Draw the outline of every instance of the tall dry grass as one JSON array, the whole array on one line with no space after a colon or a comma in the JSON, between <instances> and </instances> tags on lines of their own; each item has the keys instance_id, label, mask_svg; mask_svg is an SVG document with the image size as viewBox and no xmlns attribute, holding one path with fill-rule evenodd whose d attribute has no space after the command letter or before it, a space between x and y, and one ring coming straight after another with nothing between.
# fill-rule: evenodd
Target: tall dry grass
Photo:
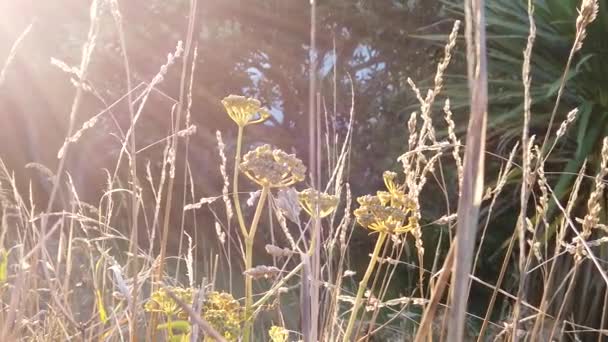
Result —
<instances>
[{"instance_id":1,"label":"tall dry grass","mask_svg":"<svg viewBox=\"0 0 608 342\"><path fill-rule=\"evenodd\" d=\"M32 192L19 187L12 172L0 161L0 296L0 334L2 340L61 341L70 340L137 341L235 340L314 341L415 340L419 341L508 340L605 340L607 293L595 308L601 313L593 326L582 325L571 309L580 296L581 272L593 272L608 285L602 250L608 229L602 219L605 177L608 173L608 139L604 140L598 164L590 160L580 171L566 204L555 197L545 170L547 158L576 118L577 109L571 109L555 133L552 128L571 64L597 14L598 1L582 0L576 24L577 34L565 67L549 128L542 140L530 135L528 124L532 116L530 90L530 59L535 39L534 2L528 1L530 28L528 43L522 57L522 76L525 101L521 143L514 146L509 156L498 156L485 149L485 120L488 102L483 0L467 1L465 34L471 98L469 128L465 137L458 137L448 97L442 99L445 74L459 44L460 22L455 22L430 89L425 92L412 80L407 80L420 104L404 126L404 152L396 157L402 169L384 174L385 188L353 200L348 176L356 111L354 94L347 114L328 110L311 75L308 171L297 157L269 147L248 148L247 126L263 122L268 114L257 100L234 96L224 99L228 120L234 120L238 131L234 157L217 131L218 173L222 176L221 193L200 198L195 192L189 138L197 132L192 119L192 93L198 49L195 38L197 0L191 0L187 35L148 81L133 85L119 2L92 1L89 32L78 68L55 62L74 77L76 89L64 144L59 150L56 171L37 164L31 165L52 183L50 200L43 207L35 206ZM87 83L88 68L94 61L96 40L101 29L100 6L108 6L122 49L127 93L116 101L126 101L131 126L120 136L121 146L114 170L108 170L106 188L95 204L83 202L65 166L66 158L110 107L76 128L76 120L84 93L94 91ZM179 73L178 98L171 100L172 133L152 145L164 146L156 161L162 166L157 172L137 155L151 146L138 146L136 123L143 118L148 99L169 73ZM520 212L511 238L507 241L498 279L483 279L476 273L481 253L493 231L490 222L507 182L520 183ZM352 234L365 228L374 244L365 273L351 269ZM425 207L440 205L426 202L422 196L432 182L444 191L446 211L437 217L426 217ZM470 313L469 293L472 286L483 286L493 292L484 317ZM215 220L196 224L193 237L187 234L185 217L208 210ZM484 179L484 158L501 160L503 167L496 179ZM456 174L458 210L451 210L447 173ZM414 287L397 283L396 275L406 269L414 275ZM426 246L424 236L434 229L441 236L433 250ZM543 290L539 301L526 297L532 282ZM547 217L550 204L558 207L561 215L554 225ZM260 190L249 194L238 191L240 182L255 184ZM197 236L201 225L214 226L215 235ZM176 170L183 170L183 189L176 188ZM261 241L258 229L269 229L270 240ZM593 188L588 198L579 198L582 186ZM177 240L177 252L170 256L168 244ZM349 123L345 130L337 126L338 117ZM576 210L580 201L587 201L582 215ZM515 280L516 286L504 286L506 276ZM545 239L550 228L556 231L553 239ZM218 249L203 249L202 240ZM179 220L171 208L182 208ZM11 64L13 51L1 73ZM313 19L312 48L316 39ZM433 263L424 262L430 252ZM316 18L314 0L311 15Z\"/></svg>"}]
</instances>

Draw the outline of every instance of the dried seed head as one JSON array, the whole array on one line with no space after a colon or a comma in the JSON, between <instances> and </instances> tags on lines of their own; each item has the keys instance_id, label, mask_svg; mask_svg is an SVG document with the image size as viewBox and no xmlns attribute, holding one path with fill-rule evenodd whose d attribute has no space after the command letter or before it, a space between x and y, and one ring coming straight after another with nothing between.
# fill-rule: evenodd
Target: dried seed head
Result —
<instances>
[{"instance_id":1,"label":"dried seed head","mask_svg":"<svg viewBox=\"0 0 608 342\"><path fill-rule=\"evenodd\" d=\"M268 244L265 247L266 252L270 255L274 257L286 257L291 255L295 252L287 248L282 248L274 245Z\"/></svg>"},{"instance_id":2,"label":"dried seed head","mask_svg":"<svg viewBox=\"0 0 608 342\"><path fill-rule=\"evenodd\" d=\"M576 115L578 114L578 108L575 108L567 114L567 118L561 124L556 134L558 138L562 137L566 132L570 124L576 119Z\"/></svg>"},{"instance_id":3,"label":"dried seed head","mask_svg":"<svg viewBox=\"0 0 608 342\"><path fill-rule=\"evenodd\" d=\"M343 277L351 277L355 275L356 273L355 271L349 270L345 270L343 274Z\"/></svg>"},{"instance_id":4,"label":"dried seed head","mask_svg":"<svg viewBox=\"0 0 608 342\"><path fill-rule=\"evenodd\" d=\"M579 14L576 21L577 39L575 40L575 44L574 48L576 52L582 48L583 42L586 37L587 32L586 31L587 26L593 22L597 17L599 10L599 4L597 0L582 0L579 10L578 9Z\"/></svg>"},{"instance_id":5,"label":"dried seed head","mask_svg":"<svg viewBox=\"0 0 608 342\"><path fill-rule=\"evenodd\" d=\"M321 218L325 217L332 213L336 208L338 204L338 200L337 196L330 195L316 190L311 188L310 188L298 193L299 202L302 208L312 217L317 217L317 211L318 213L318 217Z\"/></svg>"},{"instance_id":6,"label":"dried seed head","mask_svg":"<svg viewBox=\"0 0 608 342\"><path fill-rule=\"evenodd\" d=\"M579 11L579 15L576 23L577 29L580 29L592 22L596 19L599 11L599 5L597 0L582 0L581 5Z\"/></svg>"},{"instance_id":7,"label":"dried seed head","mask_svg":"<svg viewBox=\"0 0 608 342\"><path fill-rule=\"evenodd\" d=\"M261 191L259 190L252 192L249 193L249 197L246 202L247 206L252 207L254 206L257 200L260 196L261 195Z\"/></svg>"},{"instance_id":8,"label":"dried seed head","mask_svg":"<svg viewBox=\"0 0 608 342\"><path fill-rule=\"evenodd\" d=\"M300 160L292 154L288 154L281 150L277 149L273 150L269 145L263 145L248 153L243 156L243 161L240 165L240 170L250 179L261 186L276 187L285 187L304 180L305 176L306 168Z\"/></svg>"},{"instance_id":9,"label":"dried seed head","mask_svg":"<svg viewBox=\"0 0 608 342\"><path fill-rule=\"evenodd\" d=\"M445 225L449 224L453 222L457 219L457 215L455 212L454 214L446 215L445 215L441 217L436 221L435 220L435 224L440 225Z\"/></svg>"},{"instance_id":10,"label":"dried seed head","mask_svg":"<svg viewBox=\"0 0 608 342\"><path fill-rule=\"evenodd\" d=\"M226 236L220 224L216 221L215 224L216 236L217 234L218 239L222 245L224 245L226 241Z\"/></svg>"},{"instance_id":11,"label":"dried seed head","mask_svg":"<svg viewBox=\"0 0 608 342\"><path fill-rule=\"evenodd\" d=\"M233 217L234 213L231 201L229 197L229 189L230 183L228 177L226 166L227 166L227 160L225 152L225 145L222 138L221 132L216 130L216 136L218 144L218 148L219 156L221 161L220 166L220 172L222 176L223 181L222 194L222 198L224 202L226 210L226 214L229 221Z\"/></svg>"},{"instance_id":12,"label":"dried seed head","mask_svg":"<svg viewBox=\"0 0 608 342\"><path fill-rule=\"evenodd\" d=\"M244 274L251 277L255 279L266 278L264 279L272 278L276 277L281 271L277 268L278 267L261 265L244 271L243 274Z\"/></svg>"},{"instance_id":13,"label":"dried seed head","mask_svg":"<svg viewBox=\"0 0 608 342\"><path fill-rule=\"evenodd\" d=\"M301 210L298 197L299 197L298 192L294 188L288 187L289 188L279 189L276 199L276 204L281 213L291 221L297 224L300 222L299 217Z\"/></svg>"},{"instance_id":14,"label":"dried seed head","mask_svg":"<svg viewBox=\"0 0 608 342\"><path fill-rule=\"evenodd\" d=\"M604 179L608 173L608 137L603 139L603 145L601 153L601 160L600 169L595 178L595 188L589 197L587 204L587 213L584 218L583 222L581 236L586 240L592 235L592 229L596 228L600 220L600 215L602 207L601 203L601 199L603 196L605 188Z\"/></svg>"}]
</instances>

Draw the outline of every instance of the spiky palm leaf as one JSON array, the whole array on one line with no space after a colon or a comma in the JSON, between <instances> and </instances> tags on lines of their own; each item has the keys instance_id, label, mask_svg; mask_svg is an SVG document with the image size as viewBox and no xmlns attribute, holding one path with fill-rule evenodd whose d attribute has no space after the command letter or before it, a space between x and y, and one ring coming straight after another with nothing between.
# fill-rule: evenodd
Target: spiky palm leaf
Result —
<instances>
[{"instance_id":1,"label":"spiky palm leaf","mask_svg":"<svg viewBox=\"0 0 608 342\"><path fill-rule=\"evenodd\" d=\"M560 175L551 180L558 198L565 196L585 158L593 159L603 136L608 135L608 82L604 79L608 72L608 41L604 38L608 31L608 0L600 0L600 11L596 21L588 28L582 49L575 54L567 78L567 82L549 138L550 143L559 124L573 108L579 108L577 122L560 142L559 147L548 160L546 167ZM522 61L529 28L527 1L519 0L496 0L486 4L488 41L490 104L489 138L497 145L505 147L520 137L523 120L523 86L521 76ZM534 0L534 15L537 31L531 62L532 87L531 92L533 102L530 132L540 139L544 139L563 73L575 37L578 0ZM442 0L449 16L463 16L461 1L453 0ZM455 106L466 107L466 95L457 90L449 92ZM453 75L455 82L464 81L461 76ZM455 86L451 89L467 89Z\"/></svg>"},{"instance_id":2,"label":"spiky palm leaf","mask_svg":"<svg viewBox=\"0 0 608 342\"><path fill-rule=\"evenodd\" d=\"M573 108L579 108L577 121L560 140L556 149L549 156L545 165L550 183L557 198L564 200L568 196L577 173L586 159L593 163L598 160L602 138L608 134L608 83L604 80L608 72L608 41L604 38L608 32L608 0L599 0L600 11L597 18L587 29L587 35L581 49L575 53L566 78L566 85L557 110L557 116L551 128L549 124L560 84L576 34L577 9L581 0L534 0L534 18L537 29L535 42L531 58L532 96L532 118L530 124L530 134L536 135L539 145L549 131L547 148L553 144L559 124ZM526 46L529 28L527 0L496 0L487 2L486 9L488 43L490 102L488 136L495 146L512 146L515 140L520 140L523 122L524 90L522 76L523 52ZM582 308L593 307L593 299L604 293L602 281L585 280L589 295L586 302L583 298L572 311L576 322L593 326L597 324L598 316ZM466 89L465 78L461 75L453 75L452 84L447 91L454 106L467 107L467 97L461 91ZM460 0L442 0L449 16L464 16ZM559 214L554 202L548 214L554 218ZM579 195L579 201L585 201L589 196ZM544 234L545 240L553 234ZM461 87L453 83L463 82Z\"/></svg>"}]
</instances>

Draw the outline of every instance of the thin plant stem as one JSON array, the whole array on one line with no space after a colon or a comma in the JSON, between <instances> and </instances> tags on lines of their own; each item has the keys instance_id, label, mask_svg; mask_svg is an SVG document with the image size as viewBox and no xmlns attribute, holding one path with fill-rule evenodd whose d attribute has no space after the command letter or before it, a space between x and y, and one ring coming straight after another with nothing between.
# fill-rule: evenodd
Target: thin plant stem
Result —
<instances>
[{"instance_id":1,"label":"thin plant stem","mask_svg":"<svg viewBox=\"0 0 608 342\"><path fill-rule=\"evenodd\" d=\"M564 310L567 304L569 298L575 285L578 270L581 263L581 260L576 260L574 265L572 274L566 291L559 309L556 317L553 324L549 338L551 342L556 332L556 328L560 325L559 323Z\"/></svg>"},{"instance_id":2,"label":"thin plant stem","mask_svg":"<svg viewBox=\"0 0 608 342\"><path fill-rule=\"evenodd\" d=\"M295 267L285 276L279 281L269 290L265 292L264 296L254 303L253 307L259 308L272 296L292 277L297 274L301 270L304 265L303 263L300 263Z\"/></svg>"},{"instance_id":3,"label":"thin plant stem","mask_svg":"<svg viewBox=\"0 0 608 342\"><path fill-rule=\"evenodd\" d=\"M362 280L360 281L355 301L343 339L343 342L350 341L350 336L353 331L355 321L357 317L358 311L361 305L363 296L369 279L374 269L377 262L377 258L381 250L385 240L387 236L387 233L380 233L377 240L372 256Z\"/></svg>"},{"instance_id":4,"label":"thin plant stem","mask_svg":"<svg viewBox=\"0 0 608 342\"><path fill-rule=\"evenodd\" d=\"M247 233L245 224L240 204L238 188L238 181L239 169L238 167L240 163L242 144L244 127L238 126L237 141L235 156L235 161L233 179L233 199L239 225L243 235L245 238L248 234Z\"/></svg>"},{"instance_id":5,"label":"thin plant stem","mask_svg":"<svg viewBox=\"0 0 608 342\"><path fill-rule=\"evenodd\" d=\"M515 242L517 238L517 231L515 231L512 236L506 251L498 278L496 282L494 290L487 309L486 314L479 333L477 341L482 342L485 332L490 321L490 319L499 290L501 288L504 277L506 273L510 258Z\"/></svg>"},{"instance_id":6,"label":"thin plant stem","mask_svg":"<svg viewBox=\"0 0 608 342\"><path fill-rule=\"evenodd\" d=\"M607 314L606 310L603 310L599 327L600 329L604 329L604 328L606 321L606 314ZM605 308L608 307L608 289L607 287L604 291L603 307ZM597 341L600 342L602 341L604 334L600 332L598 332L598 337Z\"/></svg>"},{"instance_id":7,"label":"thin plant stem","mask_svg":"<svg viewBox=\"0 0 608 342\"><path fill-rule=\"evenodd\" d=\"M253 245L256 231L266 200L266 198L269 192L269 186L264 186L261 193L251 225L249 232L245 235L245 270L252 269L253 249ZM253 325L252 308L253 310L253 291L252 276L247 274L245 276L245 319L246 317L243 336L243 341L248 342L251 340L251 333Z\"/></svg>"}]
</instances>

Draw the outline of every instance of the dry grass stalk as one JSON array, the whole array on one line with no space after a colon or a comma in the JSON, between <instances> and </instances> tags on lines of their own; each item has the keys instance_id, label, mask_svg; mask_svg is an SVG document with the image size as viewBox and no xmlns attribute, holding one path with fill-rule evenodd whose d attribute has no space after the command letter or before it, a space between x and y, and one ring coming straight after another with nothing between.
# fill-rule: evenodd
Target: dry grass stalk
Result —
<instances>
[{"instance_id":1,"label":"dry grass stalk","mask_svg":"<svg viewBox=\"0 0 608 342\"><path fill-rule=\"evenodd\" d=\"M33 23L30 23L18 37L12 45L5 62L0 71L0 85L2 85L6 78L6 74L9 68L15 59L18 50L21 45L27 36L30 32L33 26Z\"/></svg>"},{"instance_id":2,"label":"dry grass stalk","mask_svg":"<svg viewBox=\"0 0 608 342\"><path fill-rule=\"evenodd\" d=\"M471 112L467 134L467 146L465 150L462 190L458 205L458 219L456 245L452 279L453 287L451 294L452 309L448 323L448 332L455 342L460 342L464 337L465 316L468 294L468 276L471 269L479 209L482 197L485 149L485 135L487 115L487 67L485 38L484 0L470 0L465 3L467 17L466 29L468 73Z\"/></svg>"},{"instance_id":3,"label":"dry grass stalk","mask_svg":"<svg viewBox=\"0 0 608 342\"><path fill-rule=\"evenodd\" d=\"M197 289L197 271L209 276L212 283L196 291L191 307L173 293L168 294L188 313L192 339L200 336L200 329L213 334L199 317L206 289L216 287L215 280L224 270L223 257L228 261L228 271L232 273L231 243L238 244L238 237L231 237L231 221L234 211L242 232L245 284L257 277L261 294L248 289L248 325L263 317L262 312L275 310L281 327L286 327L285 297L296 288L305 296L304 336L309 340L348 340L340 302L361 304L367 313L364 319L356 319L351 331L360 340L378 337L405 319L411 306L421 306L425 313L417 334L420 341L441 329L440 340L446 338L443 313L433 320L436 310L450 309L449 331L456 341L462 340L465 319L483 319L479 341L490 326L499 338L507 335L516 340L533 321L532 341L536 331L563 337L567 324L585 330L573 322L568 308L585 259L605 278L594 249L608 243L608 237L599 235L608 229L600 220L605 177L608 173L608 143L605 139L600 169L594 178L594 190L587 201L587 212L582 219L572 219L582 181L589 177L581 169L564 209L551 188L551 172L545 172L546 159L577 117L577 109L571 111L556 132L551 149L535 145L527 130L531 119L531 53L535 35L531 3L529 11L531 25L522 73L525 94L521 207L518 229L509 244L496 285L474 276L491 218L500 196L514 173L516 145L484 198L490 200L480 244L474 249L472 243L481 199L486 94L483 33L470 24L483 25L482 1L468 1L467 32L472 112L463 166L461 146L448 99L443 109L448 134L441 138L432 120L432 107L444 86L444 75L454 51L459 22L455 23L435 75L433 88L424 93L408 79L421 108L410 116L408 150L399 158L405 177L401 190L408 198L413 220L432 222L407 229L413 239L414 254L406 240L408 236L385 235L371 259L377 265L364 277L372 283L361 287L362 296L352 297L346 285L356 274L348 268L350 238L353 233L351 190L347 178L354 122L354 90L346 133L341 138L336 132L336 94L333 119L325 108L325 132L321 132L320 107L324 102L311 84L311 163L314 188L342 199L345 206L321 219L310 204L305 209L312 218L303 221L295 189L281 189L276 197L266 185L251 197L251 207L256 207L252 225L246 227L239 203L238 182L240 151L236 154L235 174L230 195L224 142L217 132L222 192L194 203L194 184L189 162L189 139L197 130L191 123L192 90L197 48L192 53L194 16L190 16L186 46L177 48L150 83L132 87L120 9L116 0L109 3L122 46L127 86L126 94L72 132L72 127L59 154L60 164L57 174L35 165L52 183L54 194L46 211L37 213L31 194L23 198L10 172L3 166L0 182L0 254L8 241L19 241L7 248L10 257L19 259L9 270L8 283L0 283L0 291L10 291L11 299L0 311L3 338L12 331L33 338L126 340L147 324L146 338L163 337L155 332L160 316L140 314L141 294L166 282L179 282L181 259L185 260L188 288ZM132 121L128 132L121 137L123 146L114 173L107 172L107 188L96 206L82 202L70 175L62 167L69 145L77 143L84 133L97 127L100 117L127 97ZM173 107L173 130L168 137L135 151L135 125L150 94L167 74L170 66L183 57L180 94ZM168 277L167 230L173 202L175 172L183 165L185 170L176 275ZM76 77L77 93L70 119L71 127L79 105L79 92L95 90L85 79L95 43L100 1L91 6L91 32L78 69L56 60L52 63ZM215 235L212 240L222 251L205 251L205 262L194 254L206 247L194 244L202 239L185 234L185 218L204 206L215 215ZM424 268L424 230L431 225L445 225L449 231L454 220L458 220L459 229L445 258L441 255L442 246L438 243L432 269ZM265 205L269 207L268 217L271 228L276 219L284 236L272 236L266 250L273 258L273 266L253 266L253 238ZM442 162L445 148L451 148L460 190L459 213L451 213ZM447 207L436 219L423 217L421 198L426 185L434 180L445 194ZM464 311L471 282L494 291L485 318L476 317ZM148 162L145 169L148 184L145 192L137 178L138 153L162 142L166 146L157 171ZM573 53L580 50L588 25L596 18L597 2L584 0L580 7ZM418 269L412 292L388 298L399 265ZM501 287L517 239L520 243L520 281L517 295ZM538 309L524 299L525 274L540 272L544 283L543 296ZM510 323L502 325L489 320L498 294L515 304ZM541 233L550 227L548 208L555 201L563 217L555 222L557 231L554 249L543 243ZM81 290L95 297L86 316L76 306ZM137 240L138 225L147 227L149 250L142 251ZM215 214L213 205L221 198L225 204L226 223ZM115 256L116 247L126 241L131 244L124 258ZM65 196L66 208L51 213L52 203ZM452 275L451 301L440 303ZM573 259L573 266L562 276L560 262ZM119 173L122 158L127 157L129 173ZM325 133L326 155L321 155L320 136ZM394 316L381 323L375 323L383 312ZM122 226L132 227L129 238L119 232ZM418 264L402 261L403 255L418 258ZM73 286L78 277L87 278L85 285ZM327 160L329 168L321 174L321 160ZM185 253L180 249L185 236L189 240ZM254 182L265 182L248 171ZM535 200L534 207L527 208L529 197ZM473 274L468 270L474 251ZM161 253L154 252L160 236ZM242 141L242 129L238 132L239 148ZM33 266L40 267L41 273L31 272ZM196 1L192 2L191 14L196 12ZM119 218L130 211L130 220ZM181 149L177 141L183 138L185 142Z\"/></svg>"}]
</instances>

